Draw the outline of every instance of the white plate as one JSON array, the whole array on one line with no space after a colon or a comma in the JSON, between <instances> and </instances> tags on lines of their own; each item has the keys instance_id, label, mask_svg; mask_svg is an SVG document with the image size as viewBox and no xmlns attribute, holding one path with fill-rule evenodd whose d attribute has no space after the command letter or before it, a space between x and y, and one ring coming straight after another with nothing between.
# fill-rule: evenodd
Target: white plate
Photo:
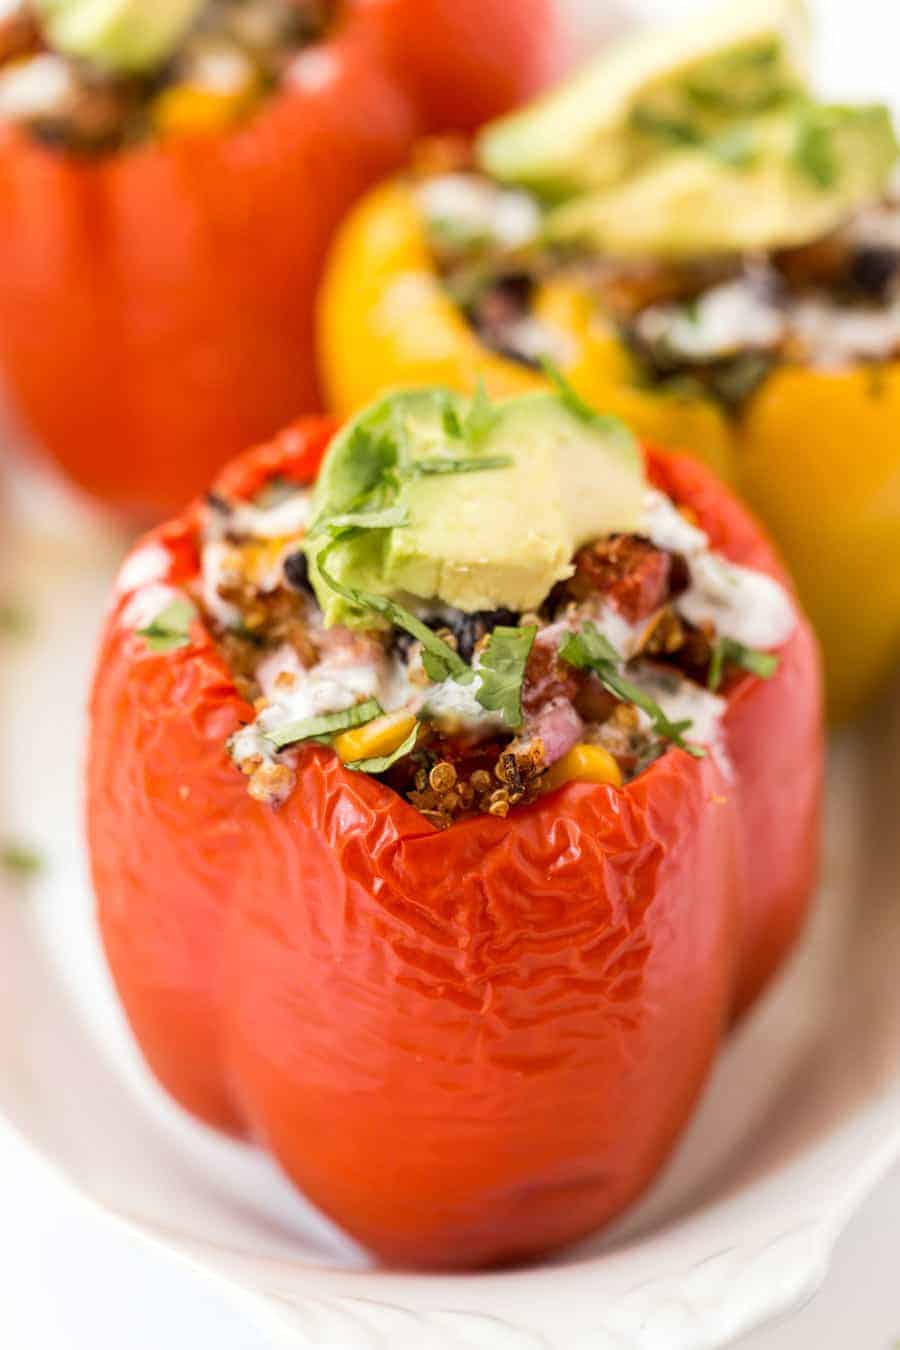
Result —
<instances>
[{"instance_id":1,"label":"white plate","mask_svg":"<svg viewBox=\"0 0 900 1350\"><path fill-rule=\"evenodd\" d=\"M80 840L79 770L83 702L96 626L121 543L85 523L64 537L34 528L15 543L19 588L34 625L30 637L12 646L0 676L0 810L13 833L38 845L47 865L25 894L0 905L0 979L6 1014L0 1025L0 1114L93 1202L252 1298L258 1314L296 1346L404 1350L633 1350L708 1350L800 1301L819 1283L836 1237L864 1196L900 1154L900 911L900 841L894 823L900 776L900 698L889 703L866 731L846 734L831 747L825 878L815 922L788 973L727 1049L693 1127L651 1195L617 1230L532 1269L484 1276L414 1277L373 1271L358 1251L296 1195L264 1157L206 1132L171 1106L145 1073L119 1013L97 944Z\"/></svg>"}]
</instances>

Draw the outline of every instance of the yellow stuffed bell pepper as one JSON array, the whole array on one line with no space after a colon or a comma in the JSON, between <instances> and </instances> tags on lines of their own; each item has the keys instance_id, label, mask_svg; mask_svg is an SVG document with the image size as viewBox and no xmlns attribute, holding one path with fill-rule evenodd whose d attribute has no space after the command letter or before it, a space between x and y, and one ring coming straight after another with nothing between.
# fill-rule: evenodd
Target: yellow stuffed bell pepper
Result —
<instances>
[{"instance_id":1,"label":"yellow stuffed bell pepper","mask_svg":"<svg viewBox=\"0 0 900 1350\"><path fill-rule=\"evenodd\" d=\"M319 346L323 387L332 409L345 417L368 403L386 388L440 383L461 392L471 391L481 378L492 397L511 395L549 384L543 372L491 350L475 332L443 283L413 184L398 179L373 191L353 210L340 231L326 273L319 300ZM564 376L587 402L625 418L642 438L676 449L689 449L723 477L732 478L731 431L721 411L706 398L655 395L634 387L634 365L616 330L581 289L564 280L550 281L535 296L535 315L563 354L557 363Z\"/></svg>"},{"instance_id":2,"label":"yellow stuffed bell pepper","mask_svg":"<svg viewBox=\"0 0 900 1350\"><path fill-rule=\"evenodd\" d=\"M680 29L639 34L538 102L484 129L467 159L417 169L368 197L344 225L320 297L320 339L324 384L335 408L346 415L387 386L440 382L466 392L481 377L494 395L540 385L548 358L586 402L624 417L645 440L694 452L742 490L771 530L791 566L825 649L831 714L844 719L862 709L900 657L900 268L900 207L888 193L898 145L886 108L824 105L809 92L807 69L808 24L802 0L733 0Z\"/></svg>"},{"instance_id":3,"label":"yellow stuffed bell pepper","mask_svg":"<svg viewBox=\"0 0 900 1350\"><path fill-rule=\"evenodd\" d=\"M789 561L797 586L816 628L826 657L829 708L832 718L842 721L856 714L877 691L900 656L900 362L830 371L787 366L770 375L747 407L738 425L740 485L751 505L765 521Z\"/></svg>"}]
</instances>

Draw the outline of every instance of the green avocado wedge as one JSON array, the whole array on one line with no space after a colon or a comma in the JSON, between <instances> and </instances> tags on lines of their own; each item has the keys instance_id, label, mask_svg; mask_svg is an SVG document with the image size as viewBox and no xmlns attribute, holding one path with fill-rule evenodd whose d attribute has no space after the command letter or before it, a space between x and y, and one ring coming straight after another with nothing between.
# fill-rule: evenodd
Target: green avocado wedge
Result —
<instances>
[{"instance_id":1,"label":"green avocado wedge","mask_svg":"<svg viewBox=\"0 0 900 1350\"><path fill-rule=\"evenodd\" d=\"M173 52L204 6L205 0L35 0L47 39L59 51L85 60L111 72L138 74L163 64Z\"/></svg>"},{"instance_id":2,"label":"green avocado wedge","mask_svg":"<svg viewBox=\"0 0 900 1350\"><path fill-rule=\"evenodd\" d=\"M576 243L615 256L645 256L673 259L799 246L825 236L858 208L882 195L897 159L897 141L888 109L878 106L854 108L801 102L780 112L743 122L719 141L675 150L612 188L574 198L550 211L545 222L546 236L555 243Z\"/></svg>"},{"instance_id":3,"label":"green avocado wedge","mask_svg":"<svg viewBox=\"0 0 900 1350\"><path fill-rule=\"evenodd\" d=\"M318 565L327 547L327 574L344 589L390 598L412 609L417 602L448 605L470 612L504 607L518 612L539 606L556 582L571 574L571 556L588 540L638 527L645 485L643 459L636 441L620 421L596 414L564 394L536 393L491 404L481 392L469 400L440 388L390 394L356 417L335 439L323 464L314 499L315 514L307 544L311 580L328 622L373 627L373 615L331 586Z\"/></svg>"},{"instance_id":4,"label":"green avocado wedge","mask_svg":"<svg viewBox=\"0 0 900 1350\"><path fill-rule=\"evenodd\" d=\"M524 186L551 200L608 186L639 169L663 151L712 135L738 117L755 116L806 90L810 23L803 0L732 0L670 30L647 29L627 37L558 89L528 107L488 126L477 140L477 152L482 170L499 180Z\"/></svg>"}]
</instances>

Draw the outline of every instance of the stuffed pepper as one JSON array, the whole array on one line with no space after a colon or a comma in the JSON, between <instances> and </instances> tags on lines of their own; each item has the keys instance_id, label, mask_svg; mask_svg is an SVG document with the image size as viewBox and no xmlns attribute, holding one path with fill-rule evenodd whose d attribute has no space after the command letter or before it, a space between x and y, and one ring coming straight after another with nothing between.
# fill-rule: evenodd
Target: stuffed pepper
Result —
<instances>
[{"instance_id":1,"label":"stuffed pepper","mask_svg":"<svg viewBox=\"0 0 900 1350\"><path fill-rule=\"evenodd\" d=\"M893 501L900 464L895 448L900 412L900 206L889 190L897 143L885 108L822 104L808 89L805 11L793 0L741 0L680 30L631 39L552 95L486 129L475 146L422 155L406 178L379 190L354 213L336 248L322 303L323 370L334 406L345 412L381 384L440 378L466 389L480 370L490 389L509 392L541 382L541 364L550 359L595 406L624 414L641 433L670 446L691 447L738 485L774 531L824 643L832 709L843 716L860 708L889 670L900 646L900 582L894 560L900 537Z\"/></svg>"},{"instance_id":2,"label":"stuffed pepper","mask_svg":"<svg viewBox=\"0 0 900 1350\"><path fill-rule=\"evenodd\" d=\"M784 574L755 524L710 473L689 458L643 452L622 423L592 413L570 389L493 402L433 388L386 396L342 429L307 420L231 465L205 499L137 545L121 571L96 667L88 777L89 836L102 936L121 998L150 1067L179 1102L212 1125L262 1141L305 1194L387 1262L433 1267L482 1265L546 1251L606 1223L647 1186L689 1117L725 1030L779 967L804 920L815 870L822 745L817 648Z\"/></svg>"},{"instance_id":3,"label":"stuffed pepper","mask_svg":"<svg viewBox=\"0 0 900 1350\"><path fill-rule=\"evenodd\" d=\"M330 234L355 195L402 161L415 137L428 128L470 128L533 91L561 57L549 0L462 0L106 0L7 0L0 9L0 372L26 433L84 489L118 508L143 515L170 512L205 484L223 460L317 402L312 325L313 296Z\"/></svg>"}]
</instances>

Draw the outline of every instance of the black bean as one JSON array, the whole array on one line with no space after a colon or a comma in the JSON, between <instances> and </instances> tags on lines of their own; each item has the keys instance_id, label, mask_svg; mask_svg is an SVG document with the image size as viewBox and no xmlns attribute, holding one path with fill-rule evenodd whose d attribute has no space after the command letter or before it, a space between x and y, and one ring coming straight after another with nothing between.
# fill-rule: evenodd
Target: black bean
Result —
<instances>
[{"instance_id":1,"label":"black bean","mask_svg":"<svg viewBox=\"0 0 900 1350\"><path fill-rule=\"evenodd\" d=\"M481 638L498 626L517 626L519 615L509 609L502 608L494 610L469 613L453 610L440 626L445 626L451 631L456 639L458 652L466 662L471 661L475 647Z\"/></svg>"},{"instance_id":2,"label":"black bean","mask_svg":"<svg viewBox=\"0 0 900 1350\"><path fill-rule=\"evenodd\" d=\"M297 591L310 591L310 586L308 568L308 561L305 553L302 549L289 554L285 559L283 565L283 571L286 582L293 589Z\"/></svg>"},{"instance_id":3,"label":"black bean","mask_svg":"<svg viewBox=\"0 0 900 1350\"><path fill-rule=\"evenodd\" d=\"M887 300L890 288L900 269L900 251L889 246L877 245L865 245L854 251L850 261L850 281L855 290L870 300L882 302Z\"/></svg>"}]
</instances>

